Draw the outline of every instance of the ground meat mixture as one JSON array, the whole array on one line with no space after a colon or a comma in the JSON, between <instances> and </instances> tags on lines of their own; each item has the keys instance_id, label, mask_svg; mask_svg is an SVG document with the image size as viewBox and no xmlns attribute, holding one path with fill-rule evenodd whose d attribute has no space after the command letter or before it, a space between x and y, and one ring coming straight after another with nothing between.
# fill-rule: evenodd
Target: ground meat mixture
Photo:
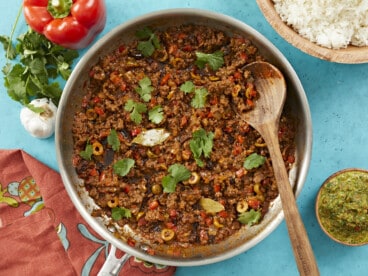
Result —
<instances>
[{"instance_id":1,"label":"ground meat mixture","mask_svg":"<svg viewBox=\"0 0 368 276\"><path fill-rule=\"evenodd\" d=\"M243 67L250 62L262 59L257 50L248 39L241 37L230 37L223 32L204 26L186 25L163 30L154 30L146 28L137 33L137 39L126 45L121 45L115 51L101 59L89 72L90 80L86 87L87 91L79 111L75 114L73 127L74 149L73 163L89 194L102 209L95 212L95 216L106 215L121 226L126 225L152 244L171 244L183 247L218 243L232 235L242 227L247 227L260 222L268 210L271 201L277 197L278 193L266 144L257 132L245 122L237 118L233 108L247 110L255 107L258 95L252 82L252 77ZM294 151L295 126L287 116L283 115L280 123L279 138L286 167L290 169L295 160ZM134 245L135 241L131 238L129 244Z\"/></svg>"}]
</instances>

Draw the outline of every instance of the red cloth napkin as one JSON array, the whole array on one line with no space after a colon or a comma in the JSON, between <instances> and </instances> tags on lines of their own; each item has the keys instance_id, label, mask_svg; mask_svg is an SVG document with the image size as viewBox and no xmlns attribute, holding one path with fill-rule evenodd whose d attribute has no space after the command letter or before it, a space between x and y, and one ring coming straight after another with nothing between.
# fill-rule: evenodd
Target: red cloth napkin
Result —
<instances>
[{"instance_id":1,"label":"red cloth napkin","mask_svg":"<svg viewBox=\"0 0 368 276\"><path fill-rule=\"evenodd\" d=\"M22 150L0 150L0 269L1 275L96 275L103 265L112 246L92 230L78 213L64 188L60 175ZM175 267L164 266L148 263L131 257L121 270L119 275L139 276L144 275L155 275L170 276L174 274Z\"/></svg>"}]
</instances>

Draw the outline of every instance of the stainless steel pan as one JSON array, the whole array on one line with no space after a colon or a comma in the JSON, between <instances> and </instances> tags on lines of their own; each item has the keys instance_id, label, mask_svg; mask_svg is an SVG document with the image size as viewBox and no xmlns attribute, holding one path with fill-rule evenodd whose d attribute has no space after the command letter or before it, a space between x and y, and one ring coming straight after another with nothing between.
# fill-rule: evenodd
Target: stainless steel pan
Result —
<instances>
[{"instance_id":1,"label":"stainless steel pan","mask_svg":"<svg viewBox=\"0 0 368 276\"><path fill-rule=\"evenodd\" d=\"M115 28L101 39L84 55L76 66L65 87L59 106L56 128L56 146L57 156L60 172L66 189L72 201L82 216L92 228L113 245L127 253L148 261L165 265L186 266L203 265L224 260L246 251L261 241L273 231L283 219L282 205L279 198L275 199L269 211L260 224L242 230L228 239L218 244L196 248L188 248L185 252L185 257L174 257L167 253L168 247L155 248L157 254L153 256L146 254L144 245L138 248L129 247L126 242L115 237L111 231L105 227L103 220L94 218L90 214L95 205L93 201L83 187L83 183L78 177L72 165L73 142L71 130L74 112L80 107L83 96L86 92L84 88L88 78L89 69L97 62L99 58L115 49L122 43L134 39L136 30L149 26L156 28L164 28L185 23L202 24L220 29L230 34L238 34L251 39L265 57L282 71L286 78L288 89L288 95L286 105L297 119L299 124L298 128L296 162L290 173L290 179L295 191L296 196L300 193L306 178L311 156L312 140L312 130L309 106L303 88L297 75L291 65L278 49L259 33L244 23L230 17L220 14L202 10L186 9L176 9L155 12L135 18Z\"/></svg>"}]
</instances>

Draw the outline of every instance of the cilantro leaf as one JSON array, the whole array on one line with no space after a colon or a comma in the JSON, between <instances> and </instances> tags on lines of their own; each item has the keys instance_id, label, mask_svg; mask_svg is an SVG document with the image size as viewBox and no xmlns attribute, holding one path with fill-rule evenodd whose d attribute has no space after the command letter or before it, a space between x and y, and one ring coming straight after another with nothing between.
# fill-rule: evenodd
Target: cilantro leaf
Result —
<instances>
[{"instance_id":1,"label":"cilantro leaf","mask_svg":"<svg viewBox=\"0 0 368 276\"><path fill-rule=\"evenodd\" d=\"M158 105L154 107L148 112L149 120L156 124L158 124L162 121L164 117L163 114L163 110L161 106L159 105Z\"/></svg>"},{"instance_id":2,"label":"cilantro leaf","mask_svg":"<svg viewBox=\"0 0 368 276\"><path fill-rule=\"evenodd\" d=\"M215 133L211 132L206 133L206 131L202 128L200 128L200 129L194 132L192 138L189 143L190 147L191 150L198 166L203 167L203 161L200 159L202 155L206 158L210 157L209 156L212 151L214 134Z\"/></svg>"},{"instance_id":3,"label":"cilantro leaf","mask_svg":"<svg viewBox=\"0 0 368 276\"><path fill-rule=\"evenodd\" d=\"M193 92L195 88L195 86L192 81L187 81L180 86L180 91L182 91L186 94Z\"/></svg>"},{"instance_id":4,"label":"cilantro leaf","mask_svg":"<svg viewBox=\"0 0 368 276\"><path fill-rule=\"evenodd\" d=\"M26 104L25 106L29 109L33 111L34 113L38 113L39 114L45 111L45 109L41 107L37 107L32 104Z\"/></svg>"},{"instance_id":5,"label":"cilantro leaf","mask_svg":"<svg viewBox=\"0 0 368 276\"><path fill-rule=\"evenodd\" d=\"M264 164L266 159L265 157L256 153L252 153L251 155L247 156L244 162L243 167L248 170L259 167L260 166Z\"/></svg>"},{"instance_id":6,"label":"cilantro leaf","mask_svg":"<svg viewBox=\"0 0 368 276\"><path fill-rule=\"evenodd\" d=\"M133 166L134 166L135 162L133 159L127 158L125 158L118 161L113 165L114 173L118 174L120 176L126 176L130 171Z\"/></svg>"},{"instance_id":7,"label":"cilantro leaf","mask_svg":"<svg viewBox=\"0 0 368 276\"><path fill-rule=\"evenodd\" d=\"M152 34L152 30L150 28L146 27L143 28L139 30L137 30L135 35L140 39L142 40L144 39L148 39L150 38Z\"/></svg>"},{"instance_id":8,"label":"cilantro leaf","mask_svg":"<svg viewBox=\"0 0 368 276\"><path fill-rule=\"evenodd\" d=\"M201 69L203 69L207 63L211 69L215 71L219 69L224 63L223 52L221 51L217 51L211 54L208 54L200 52L196 52L197 59L196 61L196 65Z\"/></svg>"},{"instance_id":9,"label":"cilantro leaf","mask_svg":"<svg viewBox=\"0 0 368 276\"><path fill-rule=\"evenodd\" d=\"M111 209L111 217L115 220L119 220L123 218L130 218L131 216L131 211L129 209L122 207L115 207Z\"/></svg>"},{"instance_id":10,"label":"cilantro leaf","mask_svg":"<svg viewBox=\"0 0 368 276\"><path fill-rule=\"evenodd\" d=\"M156 49L160 49L161 48L160 43L160 41L158 37L154 34L153 34L151 38L151 41L154 46Z\"/></svg>"},{"instance_id":11,"label":"cilantro leaf","mask_svg":"<svg viewBox=\"0 0 368 276\"><path fill-rule=\"evenodd\" d=\"M47 78L47 71L45 67L45 63L43 60L39 59L33 59L29 62L28 67L29 65L29 69L33 75L40 77L41 74L42 76Z\"/></svg>"},{"instance_id":12,"label":"cilantro leaf","mask_svg":"<svg viewBox=\"0 0 368 276\"><path fill-rule=\"evenodd\" d=\"M244 212L238 215L238 221L242 223L242 224L246 224L249 226L250 226L257 223L260 219L261 217L261 213L260 211L256 211L253 209L249 210L251 211Z\"/></svg>"},{"instance_id":13,"label":"cilantro leaf","mask_svg":"<svg viewBox=\"0 0 368 276\"><path fill-rule=\"evenodd\" d=\"M180 86L180 91L184 92L185 94L192 93L194 90L195 95L191 102L191 106L195 108L201 108L205 106L207 97L209 93L208 92L206 88L203 88L195 89L195 86L192 81L186 81L185 83Z\"/></svg>"},{"instance_id":14,"label":"cilantro leaf","mask_svg":"<svg viewBox=\"0 0 368 276\"><path fill-rule=\"evenodd\" d=\"M150 101L151 97L151 93L153 90L154 89L152 85L151 84L151 80L147 77L145 77L139 81L139 87L136 87L135 90L141 97L145 102L146 102Z\"/></svg>"},{"instance_id":15,"label":"cilantro leaf","mask_svg":"<svg viewBox=\"0 0 368 276\"><path fill-rule=\"evenodd\" d=\"M162 178L162 185L164 188L163 192L169 193L174 192L176 188L176 184L182 181L188 180L191 176L191 172L183 165L179 164L172 164L168 169L169 174Z\"/></svg>"},{"instance_id":16,"label":"cilantro leaf","mask_svg":"<svg viewBox=\"0 0 368 276\"><path fill-rule=\"evenodd\" d=\"M178 164L172 164L168 169L168 171L173 178L178 182L180 182L189 179L191 175L191 173L184 165Z\"/></svg>"},{"instance_id":17,"label":"cilantro leaf","mask_svg":"<svg viewBox=\"0 0 368 276\"><path fill-rule=\"evenodd\" d=\"M170 193L175 192L177 182L176 181L171 175L167 175L163 177L162 181L162 185L164 188L163 192Z\"/></svg>"},{"instance_id":18,"label":"cilantro leaf","mask_svg":"<svg viewBox=\"0 0 368 276\"><path fill-rule=\"evenodd\" d=\"M68 63L61 61L59 63L58 61L57 67L57 71L61 76L64 80L68 79L71 74L71 69Z\"/></svg>"},{"instance_id":19,"label":"cilantro leaf","mask_svg":"<svg viewBox=\"0 0 368 276\"><path fill-rule=\"evenodd\" d=\"M205 106L207 97L209 93L208 92L206 88L199 88L201 89L197 89L193 92L195 92L195 95L191 102L191 106L195 108L202 108Z\"/></svg>"},{"instance_id":20,"label":"cilantro leaf","mask_svg":"<svg viewBox=\"0 0 368 276\"><path fill-rule=\"evenodd\" d=\"M141 123L142 119L142 113L146 112L147 111L147 107L142 103L132 101L134 100L129 99L125 105L124 108L126 111L130 112L130 116L131 120L137 124Z\"/></svg>"},{"instance_id":21,"label":"cilantro leaf","mask_svg":"<svg viewBox=\"0 0 368 276\"><path fill-rule=\"evenodd\" d=\"M24 82L21 78L17 77L13 78L12 77L12 81L5 79L5 80L4 84L8 91L8 96L9 94L10 98L23 104L24 105L28 104L30 102L26 96L27 94L26 87Z\"/></svg>"},{"instance_id":22,"label":"cilantro leaf","mask_svg":"<svg viewBox=\"0 0 368 276\"><path fill-rule=\"evenodd\" d=\"M29 103L30 101L27 96L27 88L25 82L22 78L23 73L26 71L26 68L20 64L17 64L12 67L9 67L3 68L3 73L4 71L6 72L6 76L4 79L4 85L7 89L8 94L14 101L18 101L24 105Z\"/></svg>"},{"instance_id":23,"label":"cilantro leaf","mask_svg":"<svg viewBox=\"0 0 368 276\"><path fill-rule=\"evenodd\" d=\"M146 57L148 57L152 55L155 50L155 48L151 41L152 40L147 40L149 41L140 41L138 44L137 49Z\"/></svg>"},{"instance_id":24,"label":"cilantro leaf","mask_svg":"<svg viewBox=\"0 0 368 276\"><path fill-rule=\"evenodd\" d=\"M107 138L107 141L110 146L112 146L112 148L114 151L118 151L120 147L120 141L117 133L115 129L111 129L111 130Z\"/></svg>"},{"instance_id":25,"label":"cilantro leaf","mask_svg":"<svg viewBox=\"0 0 368 276\"><path fill-rule=\"evenodd\" d=\"M80 152L80 156L84 159L87 160L91 160L91 157L93 153L93 148L92 146L88 141L85 148L85 150Z\"/></svg>"},{"instance_id":26,"label":"cilantro leaf","mask_svg":"<svg viewBox=\"0 0 368 276\"><path fill-rule=\"evenodd\" d=\"M141 40L145 40L143 41L139 41L138 44L137 49L146 57L148 57L152 55L155 50L155 49L159 49L161 47L160 44L159 38L154 34L152 30L147 27L144 27L143 29L136 31L136 36Z\"/></svg>"},{"instance_id":27,"label":"cilantro leaf","mask_svg":"<svg viewBox=\"0 0 368 276\"><path fill-rule=\"evenodd\" d=\"M11 63L7 63L3 66L2 71L2 72L4 75L8 75L9 73L12 69L12 65Z\"/></svg>"},{"instance_id":28,"label":"cilantro leaf","mask_svg":"<svg viewBox=\"0 0 368 276\"><path fill-rule=\"evenodd\" d=\"M43 96L40 95L39 97L45 97L50 98L56 101L57 102L59 102L62 92L62 90L59 83L57 82L53 82L53 83L45 85L41 91Z\"/></svg>"},{"instance_id":29,"label":"cilantro leaf","mask_svg":"<svg viewBox=\"0 0 368 276\"><path fill-rule=\"evenodd\" d=\"M12 43L10 38L7 36L0 36L0 43L4 44L3 45L3 47L6 53L6 58L11 60L15 59L16 55L17 55L16 50Z\"/></svg>"}]
</instances>

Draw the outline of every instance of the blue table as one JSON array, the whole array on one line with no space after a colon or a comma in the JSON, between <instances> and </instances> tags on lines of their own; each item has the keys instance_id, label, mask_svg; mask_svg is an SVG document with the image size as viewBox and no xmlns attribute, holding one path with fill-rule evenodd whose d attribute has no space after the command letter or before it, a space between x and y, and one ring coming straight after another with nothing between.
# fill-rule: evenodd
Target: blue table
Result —
<instances>
[{"instance_id":1,"label":"blue table","mask_svg":"<svg viewBox=\"0 0 368 276\"><path fill-rule=\"evenodd\" d=\"M207 9L229 15L244 22L258 30L280 49L294 67L302 82L310 105L313 123L313 149L312 160L306 183L297 201L304 222L322 275L368 275L368 247L347 247L331 241L322 231L317 223L314 212L314 203L316 194L320 185L329 175L338 170L351 167L367 168L368 142L368 64L354 65L338 64L320 60L307 55L290 45L273 30L264 18L254 0L250 1L229 0L225 1L217 0L186 1L172 0L151 1L147 0L132 1L106 0L108 16L106 27L101 35L127 20L145 13L162 9L184 7ZM275 231L259 244L246 252L223 262L200 267L188 267L178 268L176 275L211 275L215 276L226 275L298 275L285 223L283 222ZM51 167L57 170L54 137L44 140L33 138L24 130L19 120L21 106L9 98L1 80L0 91L0 148L6 149L21 148ZM0 5L0 34L9 34L22 1L18 0L9 1L1 0ZM14 37L28 30L22 16ZM4 50L0 52L0 66L5 65Z\"/></svg>"}]
</instances>

